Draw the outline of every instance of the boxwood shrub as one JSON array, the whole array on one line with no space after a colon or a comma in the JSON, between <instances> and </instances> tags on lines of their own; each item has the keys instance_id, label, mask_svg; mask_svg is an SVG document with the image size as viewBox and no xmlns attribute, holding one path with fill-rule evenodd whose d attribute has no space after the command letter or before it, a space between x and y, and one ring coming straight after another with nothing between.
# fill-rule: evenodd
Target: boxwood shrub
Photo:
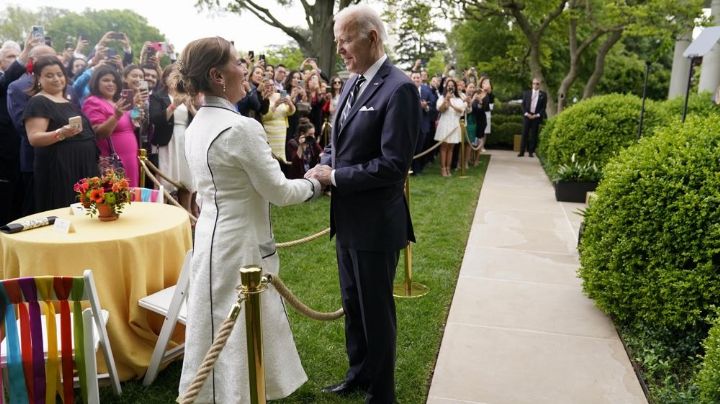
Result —
<instances>
[{"instance_id":1,"label":"boxwood shrub","mask_svg":"<svg viewBox=\"0 0 720 404\"><path fill-rule=\"evenodd\" d=\"M720 403L720 317L717 317L713 323L708 335L703 344L705 351L704 359L696 381L699 388L701 403Z\"/></svg>"},{"instance_id":2,"label":"boxwood shrub","mask_svg":"<svg viewBox=\"0 0 720 404\"><path fill-rule=\"evenodd\" d=\"M605 167L604 178L596 192L597 198L585 212L585 227L580 247L580 274L585 292L596 301L598 306L622 324L684 335L694 335L698 347L708 330L707 317L712 314L711 306L720 300L720 117L715 116L706 118L691 116L684 126L678 123L659 129L654 136L645 137L636 145L624 150Z\"/></svg>"},{"instance_id":3,"label":"boxwood shrub","mask_svg":"<svg viewBox=\"0 0 720 404\"><path fill-rule=\"evenodd\" d=\"M553 174L557 165L569 163L572 155L576 154L578 161L594 161L602 170L605 164L622 149L637 142L638 125L641 108L641 99L633 95L610 94L590 98L572 106L555 117L553 125L547 125L541 137L539 150L549 175ZM653 129L658 123L657 109L652 108L653 101L648 100L646 104L645 131Z\"/></svg>"},{"instance_id":4,"label":"boxwood shrub","mask_svg":"<svg viewBox=\"0 0 720 404\"><path fill-rule=\"evenodd\" d=\"M689 96L688 101L688 115L706 116L716 115L720 114L720 107L712 102L712 94L707 91L702 93L694 93ZM684 97L677 97L670 100L654 104L654 109L666 119L665 123L669 124L673 121L681 120L684 103Z\"/></svg>"},{"instance_id":5,"label":"boxwood shrub","mask_svg":"<svg viewBox=\"0 0 720 404\"><path fill-rule=\"evenodd\" d=\"M522 107L518 104L503 103L496 101L494 111L493 109L491 120L491 133L486 142L485 146L489 148L502 149L512 149L513 143L514 135L522 133Z\"/></svg>"}]
</instances>

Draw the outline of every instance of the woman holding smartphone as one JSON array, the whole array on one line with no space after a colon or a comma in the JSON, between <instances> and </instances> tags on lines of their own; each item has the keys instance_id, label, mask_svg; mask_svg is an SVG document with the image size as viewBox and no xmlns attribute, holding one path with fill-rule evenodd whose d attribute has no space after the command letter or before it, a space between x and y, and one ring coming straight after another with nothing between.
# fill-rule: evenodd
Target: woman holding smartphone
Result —
<instances>
[{"instance_id":1,"label":"woman holding smartphone","mask_svg":"<svg viewBox=\"0 0 720 404\"><path fill-rule=\"evenodd\" d=\"M23 116L29 142L35 149L34 172L35 200L37 212L68 206L76 201L73 184L81 178L94 176L98 174L95 137L89 122L76 107L66 99L67 77L62 63L55 55L36 60L33 66L33 83L30 91L31 97L25 109ZM80 122L77 126L78 117Z\"/></svg>"},{"instance_id":2,"label":"woman holding smartphone","mask_svg":"<svg viewBox=\"0 0 720 404\"><path fill-rule=\"evenodd\" d=\"M122 82L119 73L113 68L109 66L100 66L94 71L89 83L90 95L83 104L83 111L90 121L96 134L96 140L101 156L110 156L114 152L118 154L123 164L126 176L131 186L136 187L139 183L139 167L136 159L138 146L134 131L133 125L128 112L133 105L129 99L121 97Z\"/></svg>"},{"instance_id":3,"label":"woman holding smartphone","mask_svg":"<svg viewBox=\"0 0 720 404\"><path fill-rule=\"evenodd\" d=\"M262 91L262 97L269 100L269 110L263 117L263 125L267 134L268 141L275 156L284 163L287 163L285 148L288 123L288 117L293 115L297 109L285 90L281 95L277 90L272 79L267 78L263 80Z\"/></svg>"}]
</instances>

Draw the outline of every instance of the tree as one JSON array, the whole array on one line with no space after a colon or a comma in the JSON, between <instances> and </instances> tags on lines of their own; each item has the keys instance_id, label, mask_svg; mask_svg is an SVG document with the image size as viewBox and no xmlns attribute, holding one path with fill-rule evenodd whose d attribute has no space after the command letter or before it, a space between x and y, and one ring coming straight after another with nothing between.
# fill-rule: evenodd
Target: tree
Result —
<instances>
[{"instance_id":1,"label":"tree","mask_svg":"<svg viewBox=\"0 0 720 404\"><path fill-rule=\"evenodd\" d=\"M53 43L56 49L63 45L66 39L76 40L79 34L88 40L91 46L99 41L104 34L109 31L123 32L128 36L134 55L139 55L144 41L166 41L165 36L155 27L149 25L146 18L130 10L93 10L87 9L81 13L67 12L63 16L56 18L48 23L45 31L58 40ZM118 52L123 51L118 48Z\"/></svg>"},{"instance_id":2,"label":"tree","mask_svg":"<svg viewBox=\"0 0 720 404\"><path fill-rule=\"evenodd\" d=\"M305 18L308 28L288 26L282 22L266 7L261 6L257 0L231 0L226 5L224 0L198 0L197 5L223 8L239 14L243 11L248 11L265 23L281 30L297 42L303 53L309 57L317 57L320 68L330 76L335 71L335 49L334 42L329 39L334 38L333 27L333 19L336 3L338 12L349 5L357 3L360 0L316 0L314 4L310 4L307 0L300 0L305 14ZM276 0L279 5L286 6L290 5L290 0Z\"/></svg>"},{"instance_id":3,"label":"tree","mask_svg":"<svg viewBox=\"0 0 720 404\"><path fill-rule=\"evenodd\" d=\"M22 44L34 25L46 26L50 22L68 11L50 7L42 7L36 12L30 11L17 6L9 6L0 13L0 43L10 39Z\"/></svg>"},{"instance_id":4,"label":"tree","mask_svg":"<svg viewBox=\"0 0 720 404\"><path fill-rule=\"evenodd\" d=\"M582 94L583 98L591 97L604 72L606 56L624 35L665 35L685 31L700 14L702 0L652 0L640 2L608 2L600 0L557 0L550 2L535 0L465 0L464 4L467 15L477 20L494 15L509 16L524 35L528 51L527 61L532 75L543 81L543 89L557 97L557 105L554 97L549 97L548 110L551 115L562 108L572 85L577 80L585 55L595 52L594 65L586 80ZM556 91L551 91L546 80L542 59L542 46L551 25L562 26L567 30L567 41L564 47L568 52L568 68Z\"/></svg>"},{"instance_id":5,"label":"tree","mask_svg":"<svg viewBox=\"0 0 720 404\"><path fill-rule=\"evenodd\" d=\"M441 8L435 8L426 1L421 2L417 0L388 0L386 4L386 10L384 15L388 21L398 21L398 25L392 24L391 32L397 36L397 44L394 49L399 64L404 64L411 67L416 59L427 62L441 46L440 41L430 38L442 32L435 22L438 16L433 13L433 9L437 10Z\"/></svg>"}]
</instances>

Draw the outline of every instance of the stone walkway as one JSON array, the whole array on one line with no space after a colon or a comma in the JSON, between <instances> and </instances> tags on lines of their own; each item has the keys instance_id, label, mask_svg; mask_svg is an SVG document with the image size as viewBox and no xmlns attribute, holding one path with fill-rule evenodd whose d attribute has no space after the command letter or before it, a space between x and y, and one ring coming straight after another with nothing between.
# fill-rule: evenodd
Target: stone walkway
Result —
<instances>
[{"instance_id":1,"label":"stone walkway","mask_svg":"<svg viewBox=\"0 0 720 404\"><path fill-rule=\"evenodd\" d=\"M511 404L520 403L584 404L595 403L648 403L612 323L582 292L580 279L575 274L579 266L576 242L581 216L575 213L584 204L560 203L555 201L553 188L536 158L518 158L514 152L493 150L469 238L429 394L428 404L465 403Z\"/></svg>"}]
</instances>

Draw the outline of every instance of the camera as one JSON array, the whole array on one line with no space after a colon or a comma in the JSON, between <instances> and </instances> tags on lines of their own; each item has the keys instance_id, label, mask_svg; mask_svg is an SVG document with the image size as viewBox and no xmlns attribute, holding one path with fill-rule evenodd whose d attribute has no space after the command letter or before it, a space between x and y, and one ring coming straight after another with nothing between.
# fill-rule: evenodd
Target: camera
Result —
<instances>
[{"instance_id":1,"label":"camera","mask_svg":"<svg viewBox=\"0 0 720 404\"><path fill-rule=\"evenodd\" d=\"M116 40L123 40L124 38L124 37L123 33L119 32L112 32L107 36L111 39Z\"/></svg>"},{"instance_id":2,"label":"camera","mask_svg":"<svg viewBox=\"0 0 720 404\"><path fill-rule=\"evenodd\" d=\"M316 142L316 138L313 136L306 136L305 138L305 142L307 145L311 145L315 143Z\"/></svg>"}]
</instances>

